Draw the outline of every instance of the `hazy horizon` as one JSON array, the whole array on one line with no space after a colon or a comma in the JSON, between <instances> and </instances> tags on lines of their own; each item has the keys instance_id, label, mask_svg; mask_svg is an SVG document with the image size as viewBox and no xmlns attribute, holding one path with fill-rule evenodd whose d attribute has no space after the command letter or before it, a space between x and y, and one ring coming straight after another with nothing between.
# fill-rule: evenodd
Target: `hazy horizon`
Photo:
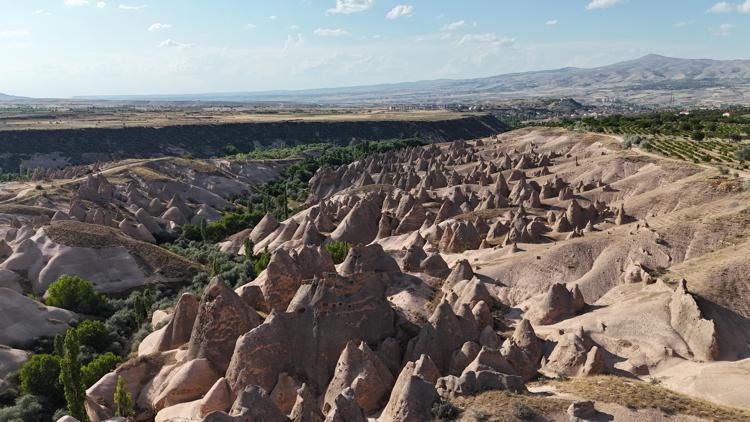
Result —
<instances>
[{"instance_id":1,"label":"hazy horizon","mask_svg":"<svg viewBox=\"0 0 750 422\"><path fill-rule=\"evenodd\" d=\"M465 79L509 73L576 67L598 67L653 54L684 58L743 59L748 51L742 40L750 39L750 33L744 24L750 16L750 0L729 2L703 1L680 2L672 0L656 3L639 0L577 0L565 3L543 0L524 2L478 0L467 5L450 2L363 0L280 1L238 5L228 0L205 3L174 0L113 2L89 0L42 0L26 1L0 0L0 53L4 59L0 71L0 93L41 98L66 98L77 96L164 95L316 89L440 79Z\"/></svg>"}]
</instances>

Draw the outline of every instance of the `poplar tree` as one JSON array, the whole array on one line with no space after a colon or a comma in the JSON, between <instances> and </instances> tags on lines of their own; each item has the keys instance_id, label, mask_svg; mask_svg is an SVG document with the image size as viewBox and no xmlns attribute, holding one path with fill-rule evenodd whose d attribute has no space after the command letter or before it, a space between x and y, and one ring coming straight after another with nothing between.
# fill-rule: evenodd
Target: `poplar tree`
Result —
<instances>
[{"instance_id":1,"label":"poplar tree","mask_svg":"<svg viewBox=\"0 0 750 422\"><path fill-rule=\"evenodd\" d=\"M84 405L85 397L85 392L81 377L81 364L79 359L80 351L80 345L78 335L76 329L69 329L66 334L63 346L63 354L61 362L60 382L63 387L69 415L81 421L87 421Z\"/></svg>"}]
</instances>

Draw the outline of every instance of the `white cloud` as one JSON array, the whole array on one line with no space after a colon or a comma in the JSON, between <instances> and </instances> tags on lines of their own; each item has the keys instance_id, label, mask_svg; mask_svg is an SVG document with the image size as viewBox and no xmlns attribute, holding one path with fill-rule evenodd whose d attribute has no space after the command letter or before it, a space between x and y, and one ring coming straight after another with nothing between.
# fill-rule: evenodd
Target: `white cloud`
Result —
<instances>
[{"instance_id":1,"label":"white cloud","mask_svg":"<svg viewBox=\"0 0 750 422\"><path fill-rule=\"evenodd\" d=\"M728 36L730 35L732 31L736 26L732 24L724 23L726 24L722 24L714 31L711 33L715 36Z\"/></svg>"},{"instance_id":2,"label":"white cloud","mask_svg":"<svg viewBox=\"0 0 750 422\"><path fill-rule=\"evenodd\" d=\"M287 30L294 31L296 31L300 29L300 26L298 25L289 25L288 27L287 25Z\"/></svg>"},{"instance_id":3,"label":"white cloud","mask_svg":"<svg viewBox=\"0 0 750 422\"><path fill-rule=\"evenodd\" d=\"M374 0L336 0L336 4L335 8L328 9L325 14L348 14L361 12L369 10L373 7Z\"/></svg>"},{"instance_id":4,"label":"white cloud","mask_svg":"<svg viewBox=\"0 0 750 422\"><path fill-rule=\"evenodd\" d=\"M410 5L397 5L386 14L387 19L397 19L403 17L408 17L412 16L414 8Z\"/></svg>"},{"instance_id":5,"label":"white cloud","mask_svg":"<svg viewBox=\"0 0 750 422\"><path fill-rule=\"evenodd\" d=\"M166 48L188 49L193 48L193 44L180 43L172 40L168 39L159 43L159 47Z\"/></svg>"},{"instance_id":6,"label":"white cloud","mask_svg":"<svg viewBox=\"0 0 750 422\"><path fill-rule=\"evenodd\" d=\"M277 16L275 15L271 15L266 18L269 20L276 20L277 18Z\"/></svg>"},{"instance_id":7,"label":"white cloud","mask_svg":"<svg viewBox=\"0 0 750 422\"><path fill-rule=\"evenodd\" d=\"M25 30L0 30L0 38L8 38L25 37L31 35L30 31L23 29Z\"/></svg>"},{"instance_id":8,"label":"white cloud","mask_svg":"<svg viewBox=\"0 0 750 422\"><path fill-rule=\"evenodd\" d=\"M88 0L65 0L63 5L70 7L78 7L90 5Z\"/></svg>"},{"instance_id":9,"label":"white cloud","mask_svg":"<svg viewBox=\"0 0 750 422\"><path fill-rule=\"evenodd\" d=\"M545 25L549 26L553 26L558 24L558 20L556 19L550 19L552 20L547 20L545 23Z\"/></svg>"},{"instance_id":10,"label":"white cloud","mask_svg":"<svg viewBox=\"0 0 750 422\"><path fill-rule=\"evenodd\" d=\"M148 6L144 4L145 5L139 5L135 6L129 5L120 4L118 7L119 9L124 10L141 10L147 8Z\"/></svg>"},{"instance_id":11,"label":"white cloud","mask_svg":"<svg viewBox=\"0 0 750 422\"><path fill-rule=\"evenodd\" d=\"M691 24L691 22L685 21L679 21L677 22L676 22L672 25L676 28L683 28Z\"/></svg>"},{"instance_id":12,"label":"white cloud","mask_svg":"<svg viewBox=\"0 0 750 422\"><path fill-rule=\"evenodd\" d=\"M103 1L99 1L96 3L96 7L102 9L100 8L105 8L107 5L107 3Z\"/></svg>"},{"instance_id":13,"label":"white cloud","mask_svg":"<svg viewBox=\"0 0 750 422\"><path fill-rule=\"evenodd\" d=\"M38 15L51 16L51 12L48 11L44 9L36 9L34 13Z\"/></svg>"},{"instance_id":14,"label":"white cloud","mask_svg":"<svg viewBox=\"0 0 750 422\"><path fill-rule=\"evenodd\" d=\"M244 27L247 29L253 29L257 28L257 25L250 23L249 23Z\"/></svg>"},{"instance_id":15,"label":"white cloud","mask_svg":"<svg viewBox=\"0 0 750 422\"><path fill-rule=\"evenodd\" d=\"M591 0L589 4L586 6L586 10L606 9L614 6L623 2L623 0Z\"/></svg>"},{"instance_id":16,"label":"white cloud","mask_svg":"<svg viewBox=\"0 0 750 422\"><path fill-rule=\"evenodd\" d=\"M158 22L149 26L147 30L150 31L155 31L172 28L172 24L168 24L158 23Z\"/></svg>"},{"instance_id":17,"label":"white cloud","mask_svg":"<svg viewBox=\"0 0 750 422\"><path fill-rule=\"evenodd\" d=\"M515 44L515 39L507 37L500 37L493 33L487 33L483 34L469 34L465 35L459 40L458 44L460 45L472 43L485 44L490 44L496 46L509 46Z\"/></svg>"},{"instance_id":18,"label":"white cloud","mask_svg":"<svg viewBox=\"0 0 750 422\"><path fill-rule=\"evenodd\" d=\"M707 10L707 13L730 13L734 12L743 13L750 13L750 0L746 0L742 3L733 3L725 1L721 1L715 4Z\"/></svg>"},{"instance_id":19,"label":"white cloud","mask_svg":"<svg viewBox=\"0 0 750 422\"><path fill-rule=\"evenodd\" d=\"M345 36L351 34L347 31L339 28L333 29L323 28L319 28L312 32L316 35L326 37L336 37Z\"/></svg>"},{"instance_id":20,"label":"white cloud","mask_svg":"<svg viewBox=\"0 0 750 422\"><path fill-rule=\"evenodd\" d=\"M289 49L301 47L304 43L304 36L300 33L296 33L298 34L292 35L293 34L288 35L283 49L285 51L289 50Z\"/></svg>"},{"instance_id":21,"label":"white cloud","mask_svg":"<svg viewBox=\"0 0 750 422\"><path fill-rule=\"evenodd\" d=\"M722 1L715 4L710 8L706 11L709 13L729 13L734 11L735 10L735 5L725 1Z\"/></svg>"},{"instance_id":22,"label":"white cloud","mask_svg":"<svg viewBox=\"0 0 750 422\"><path fill-rule=\"evenodd\" d=\"M452 31L463 27L466 26L466 22L464 20L460 20L458 21L452 22L443 26L442 29L446 31Z\"/></svg>"}]
</instances>

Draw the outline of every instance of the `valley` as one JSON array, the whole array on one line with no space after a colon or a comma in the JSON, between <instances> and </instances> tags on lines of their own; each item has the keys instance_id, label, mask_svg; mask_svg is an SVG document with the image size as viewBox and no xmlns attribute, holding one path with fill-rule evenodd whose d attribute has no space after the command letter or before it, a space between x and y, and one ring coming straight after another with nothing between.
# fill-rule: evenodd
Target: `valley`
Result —
<instances>
[{"instance_id":1,"label":"valley","mask_svg":"<svg viewBox=\"0 0 750 422\"><path fill-rule=\"evenodd\" d=\"M85 409L90 421L106 420L120 409L114 393L122 379L136 420L398 420L563 420L574 414L586 418L707 420L750 420L746 397L750 324L745 257L750 250L749 192L744 179L708 164L623 146L624 137L547 127L533 127L456 141L427 143L419 139L365 142L343 147L313 145L216 158L142 158L65 167L34 180L4 183L0 208L0 279L4 300L24 307L3 308L3 368L22 368L31 355L56 357L51 338L77 329L98 308L111 338L109 347L81 346L92 354L83 364L92 365L112 353L121 364L108 364L86 389ZM65 275L78 277L108 299L96 308L60 309L51 305L49 289ZM16 388L12 377L7 378L4 395Z\"/></svg>"}]
</instances>

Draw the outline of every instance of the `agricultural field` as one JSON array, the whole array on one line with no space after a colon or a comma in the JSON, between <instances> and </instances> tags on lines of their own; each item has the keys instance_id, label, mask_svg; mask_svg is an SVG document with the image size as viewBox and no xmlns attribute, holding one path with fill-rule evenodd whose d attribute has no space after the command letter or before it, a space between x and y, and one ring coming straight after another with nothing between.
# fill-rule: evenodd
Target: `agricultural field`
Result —
<instances>
[{"instance_id":1,"label":"agricultural field","mask_svg":"<svg viewBox=\"0 0 750 422\"><path fill-rule=\"evenodd\" d=\"M681 137L700 141L706 139L724 139L738 141L745 139L750 139L750 108L734 108L736 109L666 111L627 115L614 115L608 116L586 117L579 119L563 119L554 124L573 129L581 129L601 133L649 135L657 135Z\"/></svg>"},{"instance_id":2,"label":"agricultural field","mask_svg":"<svg viewBox=\"0 0 750 422\"><path fill-rule=\"evenodd\" d=\"M748 169L748 160L740 158L740 150L750 148L750 144L718 139L699 141L670 136L648 136L645 141L641 141L641 147L647 151L659 153L666 156L696 163L710 163L740 170Z\"/></svg>"}]
</instances>

